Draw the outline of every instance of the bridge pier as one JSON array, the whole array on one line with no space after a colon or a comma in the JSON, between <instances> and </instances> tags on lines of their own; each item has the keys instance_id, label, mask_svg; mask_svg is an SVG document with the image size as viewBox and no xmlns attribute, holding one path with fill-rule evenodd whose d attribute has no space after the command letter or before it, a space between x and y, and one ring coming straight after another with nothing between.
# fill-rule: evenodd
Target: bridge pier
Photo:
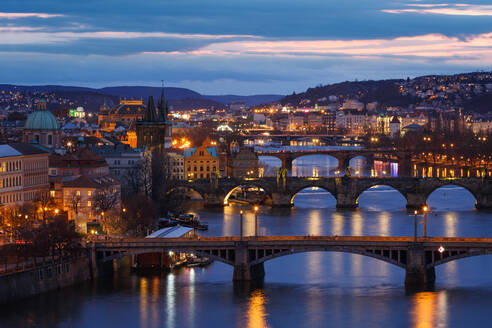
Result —
<instances>
[{"instance_id":1,"label":"bridge pier","mask_svg":"<svg viewBox=\"0 0 492 328\"><path fill-rule=\"evenodd\" d=\"M220 194L214 193L205 193L203 199L204 197L204 206L207 207L220 207L224 206L224 200L225 196Z\"/></svg>"},{"instance_id":2,"label":"bridge pier","mask_svg":"<svg viewBox=\"0 0 492 328\"><path fill-rule=\"evenodd\" d=\"M273 191L271 201L272 199L272 207L291 207L292 205L291 200L292 198L290 194L282 193L278 192L274 192Z\"/></svg>"},{"instance_id":3,"label":"bridge pier","mask_svg":"<svg viewBox=\"0 0 492 328\"><path fill-rule=\"evenodd\" d=\"M414 245L409 245L408 250L406 271L405 278L405 285L409 286L423 287L435 284L434 283L436 278L435 271L434 267L427 268L425 258L425 253L424 248L422 244L416 244Z\"/></svg>"},{"instance_id":4,"label":"bridge pier","mask_svg":"<svg viewBox=\"0 0 492 328\"><path fill-rule=\"evenodd\" d=\"M418 192L413 193L409 192L411 193L407 193L406 197L407 201L406 208L409 210L421 210L424 206L428 205L426 203L426 195L423 193L416 193Z\"/></svg>"},{"instance_id":5,"label":"bridge pier","mask_svg":"<svg viewBox=\"0 0 492 328\"><path fill-rule=\"evenodd\" d=\"M259 280L263 279L265 274L263 262L255 265L250 265L248 261L248 242L237 242L235 250L235 259L233 275L233 281L244 281Z\"/></svg>"},{"instance_id":6,"label":"bridge pier","mask_svg":"<svg viewBox=\"0 0 492 328\"><path fill-rule=\"evenodd\" d=\"M341 209L357 209L358 205L357 200L354 200L354 197L350 194L342 193L338 193L336 196L337 203L336 204L336 208Z\"/></svg>"},{"instance_id":7,"label":"bridge pier","mask_svg":"<svg viewBox=\"0 0 492 328\"><path fill-rule=\"evenodd\" d=\"M492 194L483 194L478 197L475 205L476 209L483 210L492 210Z\"/></svg>"},{"instance_id":8,"label":"bridge pier","mask_svg":"<svg viewBox=\"0 0 492 328\"><path fill-rule=\"evenodd\" d=\"M290 172L292 172L293 160L291 157L284 157L281 159L282 163L282 168L284 168L288 170Z\"/></svg>"}]
</instances>

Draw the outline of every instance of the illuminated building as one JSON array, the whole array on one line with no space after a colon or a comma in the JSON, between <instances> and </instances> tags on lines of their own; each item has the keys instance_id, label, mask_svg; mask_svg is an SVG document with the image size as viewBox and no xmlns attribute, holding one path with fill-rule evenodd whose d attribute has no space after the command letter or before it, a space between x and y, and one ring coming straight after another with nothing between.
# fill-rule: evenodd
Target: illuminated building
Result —
<instances>
[{"instance_id":1,"label":"illuminated building","mask_svg":"<svg viewBox=\"0 0 492 328\"><path fill-rule=\"evenodd\" d=\"M153 97L149 96L148 104L143 119L136 122L137 147L140 148L146 148L150 150L157 150L163 152L167 148L171 147L172 126L167 117L168 115L168 107L164 97L164 89L162 89L161 99L158 105L157 112L155 107Z\"/></svg>"},{"instance_id":2,"label":"illuminated building","mask_svg":"<svg viewBox=\"0 0 492 328\"><path fill-rule=\"evenodd\" d=\"M12 204L21 204L25 201L35 201L43 193L48 193L49 186L48 179L48 159L49 153L33 145L22 143L7 144L0 145L0 202L5 205Z\"/></svg>"},{"instance_id":3,"label":"illuminated building","mask_svg":"<svg viewBox=\"0 0 492 328\"><path fill-rule=\"evenodd\" d=\"M121 100L119 105L112 109L102 108L100 113L98 116L98 124L104 132L105 131L109 132L113 131L117 123L122 123L126 125L126 126L130 126L132 122L143 119L145 110L145 107L142 100Z\"/></svg>"},{"instance_id":4,"label":"illuminated building","mask_svg":"<svg viewBox=\"0 0 492 328\"><path fill-rule=\"evenodd\" d=\"M208 137L201 146L194 148L189 148L184 150L185 167L186 179L195 179L210 178L212 173L218 173L219 163L218 150L216 146L212 145L212 143Z\"/></svg>"}]
</instances>

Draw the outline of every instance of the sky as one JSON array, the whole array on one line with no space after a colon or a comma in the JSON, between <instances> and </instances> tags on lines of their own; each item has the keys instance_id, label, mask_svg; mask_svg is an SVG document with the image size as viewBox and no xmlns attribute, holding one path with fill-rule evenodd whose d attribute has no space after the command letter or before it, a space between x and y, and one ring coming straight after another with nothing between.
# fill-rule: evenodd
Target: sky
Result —
<instances>
[{"instance_id":1,"label":"sky","mask_svg":"<svg viewBox=\"0 0 492 328\"><path fill-rule=\"evenodd\" d=\"M0 13L0 83L21 84L58 84L97 87L121 85L160 85L162 80L169 86L190 88L203 94L287 94L304 91L308 87L350 80L401 78L432 74L450 74L481 70L492 70L492 2L488 1L441 1L337 0L39 0L1 0Z\"/></svg>"}]
</instances>

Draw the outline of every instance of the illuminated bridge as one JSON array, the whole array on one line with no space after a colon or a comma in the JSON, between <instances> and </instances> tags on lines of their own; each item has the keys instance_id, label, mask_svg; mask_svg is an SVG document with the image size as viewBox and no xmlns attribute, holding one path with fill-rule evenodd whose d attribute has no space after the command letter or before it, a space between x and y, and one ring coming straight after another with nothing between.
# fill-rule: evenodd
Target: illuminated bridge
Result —
<instances>
[{"instance_id":1,"label":"illuminated bridge","mask_svg":"<svg viewBox=\"0 0 492 328\"><path fill-rule=\"evenodd\" d=\"M284 179L270 178L272 177L243 179L233 178L205 179L190 181L175 181L167 186L169 193L180 188L187 188L195 191L201 195L206 206L222 206L226 204L229 197L233 191L242 186L255 186L264 190L267 200L267 204L277 207L293 206L293 200L297 193L306 188L315 187L326 190L334 196L337 202L337 208L344 209L350 209L357 208L359 196L365 191L373 187L382 185L392 187L403 195L406 200L406 208L411 209L419 209L426 205L427 199L432 192L438 188L448 185L455 185L466 189L476 198L476 209L492 209L492 179L470 178L451 179L429 178L397 177L385 177L381 178L367 177L345 177L308 178L300 177L288 177Z\"/></svg>"},{"instance_id":2,"label":"illuminated bridge","mask_svg":"<svg viewBox=\"0 0 492 328\"><path fill-rule=\"evenodd\" d=\"M234 267L233 280L244 281L263 278L265 273L263 263L276 258L298 253L323 251L351 253L371 257L397 266L406 270L405 284L432 284L435 280L435 267L445 263L467 257L492 254L492 238L428 237L424 238L402 237L331 236L266 236L262 237L214 237L159 239L155 238L125 239L115 239L89 242L87 246L91 251L92 270L97 270L97 263L109 261L125 256L148 253L176 251L187 253L191 253L225 263Z\"/></svg>"}]
</instances>

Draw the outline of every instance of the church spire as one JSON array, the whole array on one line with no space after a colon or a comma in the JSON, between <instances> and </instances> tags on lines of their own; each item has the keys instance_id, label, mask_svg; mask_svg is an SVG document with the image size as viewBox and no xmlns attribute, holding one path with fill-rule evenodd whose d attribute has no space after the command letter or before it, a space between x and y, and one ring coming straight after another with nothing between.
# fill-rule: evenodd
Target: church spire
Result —
<instances>
[{"instance_id":1,"label":"church spire","mask_svg":"<svg viewBox=\"0 0 492 328\"><path fill-rule=\"evenodd\" d=\"M156 111L154 103L153 96L149 96L148 102L144 117L144 121L153 122L157 121L157 118Z\"/></svg>"},{"instance_id":2,"label":"church spire","mask_svg":"<svg viewBox=\"0 0 492 328\"><path fill-rule=\"evenodd\" d=\"M159 119L160 121L165 122L167 121L168 113L168 104L166 100L165 101L164 90L164 84L162 80L161 98L158 105Z\"/></svg>"}]
</instances>

